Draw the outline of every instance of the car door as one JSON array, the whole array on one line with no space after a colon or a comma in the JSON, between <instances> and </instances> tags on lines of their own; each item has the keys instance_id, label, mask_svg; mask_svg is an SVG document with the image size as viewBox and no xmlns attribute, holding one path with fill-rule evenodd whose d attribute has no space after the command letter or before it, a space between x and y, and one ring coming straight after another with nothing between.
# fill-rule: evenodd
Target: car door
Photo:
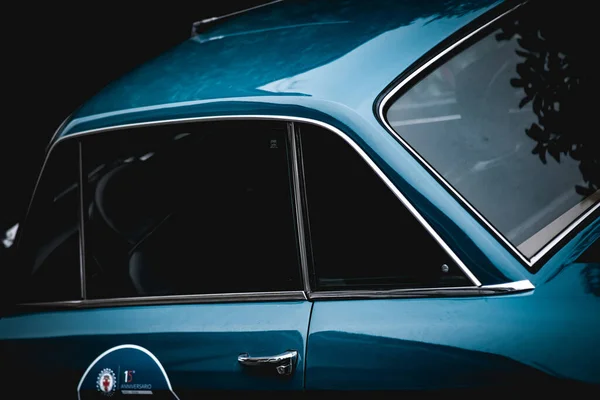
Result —
<instances>
[{"instance_id":1,"label":"car door","mask_svg":"<svg viewBox=\"0 0 600 400\"><path fill-rule=\"evenodd\" d=\"M304 387L304 361L311 304L306 300L300 266L293 178L286 123L251 121L223 121L130 128L63 139L51 149L19 245L24 283L19 289L19 305L0 319L0 346L4 378L28 396L72 398L96 398L144 395L185 399L202 390L298 390Z\"/></svg>"},{"instance_id":2,"label":"car door","mask_svg":"<svg viewBox=\"0 0 600 400\"><path fill-rule=\"evenodd\" d=\"M598 192L588 168L594 161L590 133L577 127L586 116L588 98L583 96L590 81L574 55L573 43L564 41L558 23L539 11L548 3L532 2L478 33L468 43L459 43L414 81L403 82L378 106L389 131L403 146L397 158L402 158L406 149L419 160L410 172L406 167L403 189L407 196L384 184L386 176L378 169L379 177L356 152L334 134L303 127L301 137L315 281L310 298L315 301L310 326L306 378L306 389L379 389L424 390L478 388L519 391L526 387L547 391L558 387L553 384L590 384L597 390L600 384L600 306L597 289L598 258L584 262L579 256L599 238ZM505 279L503 293L485 283L483 273L508 269L523 277L515 283ZM489 231L472 230L451 210L456 199L463 201L470 215ZM421 176L430 171L455 197L438 197ZM554 140L581 150L557 154ZM411 217L409 197L426 212ZM576 76L579 83L564 92L556 88ZM561 63L535 61L541 53L550 60L560 53ZM337 164L327 162L336 153ZM489 249L499 249L495 257Z\"/></svg>"}]
</instances>

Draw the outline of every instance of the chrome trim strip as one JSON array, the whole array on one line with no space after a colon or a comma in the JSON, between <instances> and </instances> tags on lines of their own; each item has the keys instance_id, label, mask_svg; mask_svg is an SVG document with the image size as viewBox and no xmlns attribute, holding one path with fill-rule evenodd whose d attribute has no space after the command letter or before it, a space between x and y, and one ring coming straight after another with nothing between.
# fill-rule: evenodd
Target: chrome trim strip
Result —
<instances>
[{"instance_id":1,"label":"chrome trim strip","mask_svg":"<svg viewBox=\"0 0 600 400\"><path fill-rule=\"evenodd\" d=\"M93 299L49 302L45 303L26 303L20 304L16 307L23 308L49 308L70 309L125 306L146 305L189 304L241 302L282 301L300 300L307 301L307 297L303 291L289 291L285 292L261 292L239 293L211 294L186 295L154 296L124 298L104 299Z\"/></svg>"},{"instance_id":2,"label":"chrome trim strip","mask_svg":"<svg viewBox=\"0 0 600 400\"><path fill-rule=\"evenodd\" d=\"M292 160L293 185L295 209L300 259L304 291L307 293L311 292L309 276L308 261L306 249L306 239L304 227L304 220L302 206L303 206L302 201L300 187L299 165L295 126L293 122L288 122L287 124L288 134L291 146Z\"/></svg>"},{"instance_id":3,"label":"chrome trim strip","mask_svg":"<svg viewBox=\"0 0 600 400\"><path fill-rule=\"evenodd\" d=\"M80 291L82 299L86 299L86 286L85 263L86 263L85 256L85 236L84 231L85 211L84 206L85 204L83 190L84 186L83 173L82 148L82 142L78 142L78 186L79 196L78 207L79 211L78 222L79 235L80 275Z\"/></svg>"},{"instance_id":4,"label":"chrome trim strip","mask_svg":"<svg viewBox=\"0 0 600 400\"><path fill-rule=\"evenodd\" d=\"M59 126L55 131L52 136L45 149L46 154L48 152L51 145L54 141L56 137L62 130L70 119L73 114L74 113L71 113L63 120Z\"/></svg>"},{"instance_id":5,"label":"chrome trim strip","mask_svg":"<svg viewBox=\"0 0 600 400\"><path fill-rule=\"evenodd\" d=\"M356 290L322 291L310 293L308 296L310 300L347 300L370 299L412 298L429 298L452 297L478 297L491 295L510 294L520 293L530 291L535 289L534 285L528 280L496 285L489 285L477 287L430 288L416 289L371 290Z\"/></svg>"},{"instance_id":6,"label":"chrome trim strip","mask_svg":"<svg viewBox=\"0 0 600 400\"><path fill-rule=\"evenodd\" d=\"M587 211L581 215L576 219L559 234L553 239L535 255L531 259L532 265L538 262L543 256L560 242L567 236L580 224L590 216L600 209L600 202L598 202Z\"/></svg>"},{"instance_id":7,"label":"chrome trim strip","mask_svg":"<svg viewBox=\"0 0 600 400\"><path fill-rule=\"evenodd\" d=\"M298 122L316 125L336 134L352 147L363 159L396 196L400 201L461 269L472 282L476 286L481 286L481 283L424 218L383 172L355 142L343 132L337 128L327 123L317 120L301 117L278 115L232 115L225 116L194 117L117 125L109 127L92 129L75 133L59 138L52 146L50 150L57 144L64 140L76 138L98 133L140 127L159 126L172 124L208 121L245 120L270 120L292 122Z\"/></svg>"},{"instance_id":8,"label":"chrome trim strip","mask_svg":"<svg viewBox=\"0 0 600 400\"><path fill-rule=\"evenodd\" d=\"M388 93L384 96L379 105L378 112L378 116L381 122L388 131L432 174L455 196L500 240L511 250L511 252L530 268L548 253L551 249L574 229L594 211L599 208L600 202L590 210L572 222L564 231L543 247L530 259L526 257L479 212L415 150L391 127L385 116L384 111L388 102L404 87L411 82L419 78L430 66L438 61L446 55L469 39L507 15L508 15L526 3L521 3L474 30L451 45L426 62L410 74Z\"/></svg>"},{"instance_id":9,"label":"chrome trim strip","mask_svg":"<svg viewBox=\"0 0 600 400\"><path fill-rule=\"evenodd\" d=\"M512 291L510 292L518 291L523 291L532 290L536 287L528 280L522 280L518 281L507 283L492 285L488 285L482 286L482 289L486 289L504 291Z\"/></svg>"},{"instance_id":10,"label":"chrome trim strip","mask_svg":"<svg viewBox=\"0 0 600 400\"><path fill-rule=\"evenodd\" d=\"M560 234L574 221L582 215L586 213L600 203L600 188L593 193L586 197L554 219L527 239L515 247L525 256L530 258L534 256L540 248L551 241Z\"/></svg>"}]
</instances>

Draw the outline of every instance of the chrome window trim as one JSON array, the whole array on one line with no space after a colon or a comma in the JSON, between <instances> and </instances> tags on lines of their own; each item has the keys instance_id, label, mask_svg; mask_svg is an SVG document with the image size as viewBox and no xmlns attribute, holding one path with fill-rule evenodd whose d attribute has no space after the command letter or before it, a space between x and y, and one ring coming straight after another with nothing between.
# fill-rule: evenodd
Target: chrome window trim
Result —
<instances>
[{"instance_id":1,"label":"chrome window trim","mask_svg":"<svg viewBox=\"0 0 600 400\"><path fill-rule=\"evenodd\" d=\"M494 295L522 293L531 291L536 288L527 280L495 285L437 288L378 290L358 290L322 291L307 293L301 291L258 292L213 294L158 296L102 299L92 299L65 301L27 303L17 304L17 310L66 310L113 307L164 305L181 304L202 304L252 302L301 301L379 299L410 298L477 297Z\"/></svg>"},{"instance_id":2,"label":"chrome window trim","mask_svg":"<svg viewBox=\"0 0 600 400\"><path fill-rule=\"evenodd\" d=\"M71 113L63 120L59 126L55 131L52 136L45 149L45 151L47 154L51 146L55 140L58 134L61 132L68 122L73 114L74 113Z\"/></svg>"},{"instance_id":3,"label":"chrome window trim","mask_svg":"<svg viewBox=\"0 0 600 400\"><path fill-rule=\"evenodd\" d=\"M309 300L344 300L377 299L412 298L465 297L476 297L506 294L514 294L532 291L536 287L528 280L513 282L495 285L486 285L475 287L471 286L463 287L432 288L414 289L369 290L355 290L323 291L315 292L308 294Z\"/></svg>"},{"instance_id":4,"label":"chrome window trim","mask_svg":"<svg viewBox=\"0 0 600 400\"><path fill-rule=\"evenodd\" d=\"M79 251L80 261L79 265L80 275L80 291L81 299L86 299L86 281L85 266L86 262L85 251L85 244L84 223L85 219L84 200L84 182L83 177L82 142L77 143L78 153L78 194L79 192L78 201L78 221Z\"/></svg>"},{"instance_id":5,"label":"chrome window trim","mask_svg":"<svg viewBox=\"0 0 600 400\"><path fill-rule=\"evenodd\" d=\"M91 299L51 302L21 303L17 307L74 309L96 307L109 307L137 305L183 304L229 302L274 301L355 298L365 296L381 298L449 297L473 296L489 294L512 293L535 289L529 281L519 281L490 286L483 285L429 224L424 218L375 163L351 138L338 128L322 121L301 117L277 115L260 115L250 114L246 115L214 116L184 118L125 124L88 130L61 137L51 144L40 172L32 197L34 198L41 177L54 147L62 142L94 134L134 128L198 122L245 120L280 121L288 122L288 129L295 129L294 122L319 126L337 135L353 148L408 210L455 262L475 286L416 289L400 289L385 291L349 291L311 292L299 291L232 293L138 297L105 299ZM303 281L306 285L309 281L308 269L302 266ZM348 292L353 292L352 297Z\"/></svg>"},{"instance_id":6,"label":"chrome window trim","mask_svg":"<svg viewBox=\"0 0 600 400\"><path fill-rule=\"evenodd\" d=\"M281 301L306 301L307 297L302 290L296 291L259 292L237 293L200 294L190 295L152 296L121 298L99 299L90 299L66 301L23 303L19 304L17 308L54 309L72 309L127 306L146 305L192 304L226 303L237 302L258 302Z\"/></svg>"},{"instance_id":7,"label":"chrome window trim","mask_svg":"<svg viewBox=\"0 0 600 400\"><path fill-rule=\"evenodd\" d=\"M526 291L535 289L535 286L528 280L523 280L519 281L516 281L508 283L499 284L491 285L485 285L481 287L484 289L489 290L509 292Z\"/></svg>"},{"instance_id":8,"label":"chrome window trim","mask_svg":"<svg viewBox=\"0 0 600 400\"><path fill-rule=\"evenodd\" d=\"M596 204L569 224L566 228L557 235L529 259L524 255L503 235L440 174L406 141L391 127L385 116L386 106L396 95L402 89L409 84L418 81L428 75L430 67L466 41L513 12L527 2L523 2L508 10L469 33L450 45L420 66L389 91L379 103L377 111L379 120L388 131L433 175L467 208L476 216L479 221L483 224L522 262L531 268L537 263L588 217L600 208L600 203Z\"/></svg>"},{"instance_id":9,"label":"chrome window trim","mask_svg":"<svg viewBox=\"0 0 600 400\"><path fill-rule=\"evenodd\" d=\"M291 149L291 153L293 193L294 197L294 202L298 240L299 252L303 286L306 293L311 293L309 275L308 258L306 248L306 236L304 227L303 204L300 185L299 164L296 134L296 130L294 122L288 122L287 125L288 135Z\"/></svg>"}]
</instances>

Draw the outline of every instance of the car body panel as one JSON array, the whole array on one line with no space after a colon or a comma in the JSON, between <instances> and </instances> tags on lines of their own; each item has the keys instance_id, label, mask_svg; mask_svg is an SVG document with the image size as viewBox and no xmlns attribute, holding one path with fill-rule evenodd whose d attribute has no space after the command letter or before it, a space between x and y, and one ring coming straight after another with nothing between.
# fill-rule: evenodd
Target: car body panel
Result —
<instances>
[{"instance_id":1,"label":"car body panel","mask_svg":"<svg viewBox=\"0 0 600 400\"><path fill-rule=\"evenodd\" d=\"M281 379L277 376L252 376L237 361L238 354L247 353L253 356L272 356L290 349L299 351L298 371L304 370L305 346L312 303L305 301L285 302L252 302L246 303L167 305L106 308L44 312L3 317L0 321L0 349L3 355L3 363L9 361L16 371L23 367L29 372L21 378L38 385L51 387L51 382L59 380L62 388L70 388L74 391L86 368L102 353L116 346L133 343L151 351L166 369L176 393L223 389L238 390L256 389L271 390L298 390L304 388L303 373L296 373L288 379Z\"/></svg>"},{"instance_id":2,"label":"car body panel","mask_svg":"<svg viewBox=\"0 0 600 400\"><path fill-rule=\"evenodd\" d=\"M192 38L112 83L82 106L74 115L75 120L92 116L100 117L111 112L127 113L139 109L164 106L172 107L214 99L230 100L267 96L274 96L264 102L279 103L275 98L298 97L310 97L338 103L365 115L371 114L372 104L381 91L404 70L441 41L497 4L493 1L441 1L433 2L377 0L368 4L359 1L307 2L287 1L272 5L218 24L201 35ZM247 32L245 25L266 24L283 29ZM71 125L65 129L65 134L73 130Z\"/></svg>"},{"instance_id":3,"label":"car body panel","mask_svg":"<svg viewBox=\"0 0 600 400\"><path fill-rule=\"evenodd\" d=\"M583 270L590 265L572 264L544 286L539 287L532 293L456 300L442 299L406 299L335 301L319 302L315 304L311 324L306 376L308 389L399 389L404 390L518 386L524 384L547 384L554 377L599 385L600 351L596 345L600 324L594 316L600 304L600 298L590 293L584 293ZM580 296L573 296L573 290L580 290Z\"/></svg>"}]
</instances>

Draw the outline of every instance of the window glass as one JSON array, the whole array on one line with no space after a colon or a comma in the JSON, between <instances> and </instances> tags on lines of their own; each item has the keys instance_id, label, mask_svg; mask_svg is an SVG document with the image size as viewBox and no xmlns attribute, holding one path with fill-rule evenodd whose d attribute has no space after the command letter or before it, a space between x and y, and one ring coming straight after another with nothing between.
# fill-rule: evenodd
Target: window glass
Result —
<instances>
[{"instance_id":1,"label":"window glass","mask_svg":"<svg viewBox=\"0 0 600 400\"><path fill-rule=\"evenodd\" d=\"M600 173L594 115L591 100L591 68L587 67L589 49L582 45L580 28L564 29L570 18L579 18L578 7L567 11L562 5L534 2L522 7L487 36L444 63L398 98L387 110L387 119L394 130L526 257L531 257L600 199L598 189Z\"/></svg>"},{"instance_id":2,"label":"window glass","mask_svg":"<svg viewBox=\"0 0 600 400\"><path fill-rule=\"evenodd\" d=\"M88 297L94 298L273 291L300 289L297 243L288 161L286 125L249 121L174 125L117 132L87 137L82 144L87 185L84 189L87 218L86 229L86 280Z\"/></svg>"},{"instance_id":3,"label":"window glass","mask_svg":"<svg viewBox=\"0 0 600 400\"><path fill-rule=\"evenodd\" d=\"M459 286L472 286L459 268L358 154L341 138L320 128L310 125L301 126L301 141L312 254L318 290L420 288Z\"/></svg>"},{"instance_id":4,"label":"window glass","mask_svg":"<svg viewBox=\"0 0 600 400\"><path fill-rule=\"evenodd\" d=\"M78 203L79 205L78 143L74 140L68 140L56 145L52 151L43 172L24 226L18 249L19 271L22 276L23 287L18 295L21 302L42 302L81 299Z\"/></svg>"}]
</instances>

